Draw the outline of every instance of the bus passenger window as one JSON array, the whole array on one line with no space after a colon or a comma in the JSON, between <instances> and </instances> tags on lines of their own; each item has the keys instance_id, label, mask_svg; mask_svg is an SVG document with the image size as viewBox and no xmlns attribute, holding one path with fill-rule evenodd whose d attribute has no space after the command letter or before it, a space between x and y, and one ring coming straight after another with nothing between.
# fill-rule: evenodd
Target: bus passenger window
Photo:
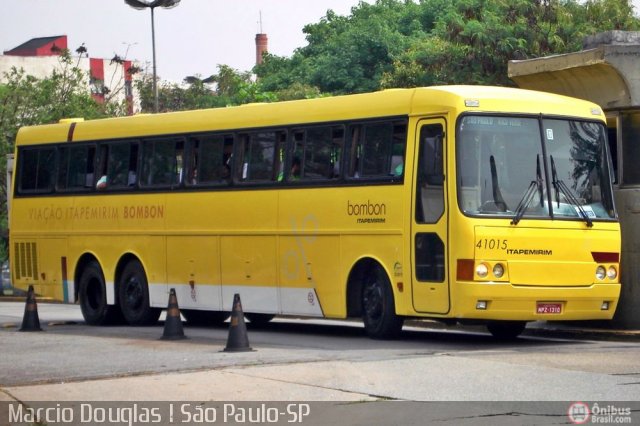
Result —
<instances>
[{"instance_id":1,"label":"bus passenger window","mask_svg":"<svg viewBox=\"0 0 640 426\"><path fill-rule=\"evenodd\" d=\"M137 178L136 172L138 147L137 143L122 142L124 143L116 143L111 145L108 158L107 177L107 182L110 187L120 187L120 188L132 186L136 184Z\"/></svg>"},{"instance_id":2,"label":"bus passenger window","mask_svg":"<svg viewBox=\"0 0 640 426\"><path fill-rule=\"evenodd\" d=\"M266 182L277 181L279 175L281 171L282 160L280 158L280 153L286 139L286 133L274 131L265 131L240 136L238 153L239 157L239 165L236 176L239 181L246 182Z\"/></svg>"},{"instance_id":3,"label":"bus passenger window","mask_svg":"<svg viewBox=\"0 0 640 426\"><path fill-rule=\"evenodd\" d=\"M31 192L42 192L40 193L50 192L53 188L53 184L55 180L55 148L39 148L37 149L28 149L22 150L20 158L20 178L18 187L20 191Z\"/></svg>"},{"instance_id":4,"label":"bus passenger window","mask_svg":"<svg viewBox=\"0 0 640 426\"><path fill-rule=\"evenodd\" d=\"M191 138L192 146L189 163L187 185L209 184L218 184L222 183L228 179L230 175L233 144L233 137L229 135L205 135Z\"/></svg>"},{"instance_id":5,"label":"bus passenger window","mask_svg":"<svg viewBox=\"0 0 640 426\"><path fill-rule=\"evenodd\" d=\"M344 137L344 129L340 127L321 126L323 127L314 127L294 132L294 141L295 145L289 180L325 180L339 177L340 173L340 162Z\"/></svg>"},{"instance_id":6,"label":"bus passenger window","mask_svg":"<svg viewBox=\"0 0 640 426\"><path fill-rule=\"evenodd\" d=\"M396 177L403 176L404 170L404 158L406 142L406 121L389 121L363 124L351 127L351 142L349 172L349 177L356 178L371 178Z\"/></svg>"},{"instance_id":7,"label":"bus passenger window","mask_svg":"<svg viewBox=\"0 0 640 426\"><path fill-rule=\"evenodd\" d=\"M178 139L168 139L163 140L147 140L143 142L142 159L142 166L140 184L144 186L169 186L180 183L182 174L183 164L183 155L184 143Z\"/></svg>"},{"instance_id":8,"label":"bus passenger window","mask_svg":"<svg viewBox=\"0 0 640 426\"><path fill-rule=\"evenodd\" d=\"M378 123L365 126L363 140L361 141L362 147L362 177L371 176L384 176L389 174L389 170L387 162L390 155L393 133L393 128L390 123Z\"/></svg>"},{"instance_id":9,"label":"bus passenger window","mask_svg":"<svg viewBox=\"0 0 640 426\"><path fill-rule=\"evenodd\" d=\"M69 190L85 190L93 187L94 170L95 146L81 146L61 147L59 150L59 159L57 189L62 191Z\"/></svg>"}]
</instances>

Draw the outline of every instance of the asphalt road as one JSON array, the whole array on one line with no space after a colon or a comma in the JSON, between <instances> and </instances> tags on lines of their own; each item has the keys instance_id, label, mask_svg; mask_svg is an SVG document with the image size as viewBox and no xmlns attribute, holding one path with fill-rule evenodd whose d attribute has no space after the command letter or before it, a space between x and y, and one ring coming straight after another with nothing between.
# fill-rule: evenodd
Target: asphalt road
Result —
<instances>
[{"instance_id":1,"label":"asphalt road","mask_svg":"<svg viewBox=\"0 0 640 426\"><path fill-rule=\"evenodd\" d=\"M524 336L513 342L497 342L486 332L406 326L398 340L378 341L367 338L360 324L352 322L288 319L278 319L263 328L247 327L247 334L253 351L237 353L223 352L228 336L228 325L216 328L185 327L186 340L162 341L163 323L149 327L90 327L83 323L78 306L39 303L39 316L45 332L18 333L24 309L21 303L0 302L0 401L326 401L335 402L358 401L461 401L484 412L490 403L505 402L558 401L565 417L567 402L639 401L640 392L640 340L616 341ZM459 410L460 406L445 405L441 410ZM490 424L501 424L494 418Z\"/></svg>"}]
</instances>

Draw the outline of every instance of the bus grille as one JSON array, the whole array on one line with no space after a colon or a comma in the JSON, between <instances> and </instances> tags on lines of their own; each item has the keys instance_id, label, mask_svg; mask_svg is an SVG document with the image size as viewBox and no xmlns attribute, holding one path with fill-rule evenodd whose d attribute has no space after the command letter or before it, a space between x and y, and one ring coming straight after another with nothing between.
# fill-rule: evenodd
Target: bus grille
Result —
<instances>
[{"instance_id":1,"label":"bus grille","mask_svg":"<svg viewBox=\"0 0 640 426\"><path fill-rule=\"evenodd\" d=\"M37 248L35 242L14 242L15 258L14 262L15 274L15 278L18 280L25 279L29 279L34 281L38 281L38 269Z\"/></svg>"}]
</instances>

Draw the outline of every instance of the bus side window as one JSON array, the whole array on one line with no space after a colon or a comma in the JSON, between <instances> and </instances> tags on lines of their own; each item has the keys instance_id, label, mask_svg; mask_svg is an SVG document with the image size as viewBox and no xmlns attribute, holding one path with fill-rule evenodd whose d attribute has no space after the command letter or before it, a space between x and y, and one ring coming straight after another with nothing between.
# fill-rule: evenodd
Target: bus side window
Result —
<instances>
[{"instance_id":1,"label":"bus side window","mask_svg":"<svg viewBox=\"0 0 640 426\"><path fill-rule=\"evenodd\" d=\"M362 142L362 177L385 176L389 174L387 159L390 158L390 151L393 134L393 127L388 123L376 123L365 126L364 136Z\"/></svg>"},{"instance_id":2,"label":"bus side window","mask_svg":"<svg viewBox=\"0 0 640 426\"><path fill-rule=\"evenodd\" d=\"M294 135L295 147L290 176L290 180L295 180L299 179L308 180L323 180L332 179L339 176L340 172L339 164L344 136L344 131L342 127L338 127L322 126L323 127L313 127L298 131Z\"/></svg>"},{"instance_id":3,"label":"bus side window","mask_svg":"<svg viewBox=\"0 0 640 426\"><path fill-rule=\"evenodd\" d=\"M72 190L85 190L93 187L94 172L95 146L64 146L59 148L58 180L56 188L61 191Z\"/></svg>"},{"instance_id":4,"label":"bus side window","mask_svg":"<svg viewBox=\"0 0 640 426\"><path fill-rule=\"evenodd\" d=\"M192 138L192 148L190 157L187 183L188 185L207 184L219 184L225 182L230 176L230 165L233 146L233 137L229 135L207 135Z\"/></svg>"},{"instance_id":5,"label":"bus side window","mask_svg":"<svg viewBox=\"0 0 640 426\"><path fill-rule=\"evenodd\" d=\"M20 171L18 188L20 192L43 193L52 192L55 179L55 165L56 151L54 147L48 148L24 149L20 152Z\"/></svg>"},{"instance_id":6,"label":"bus side window","mask_svg":"<svg viewBox=\"0 0 640 426\"><path fill-rule=\"evenodd\" d=\"M137 167L137 161L138 143L123 142L110 145L107 172L107 182L110 187L119 187L121 188L136 185L137 177L136 171Z\"/></svg>"},{"instance_id":7,"label":"bus side window","mask_svg":"<svg viewBox=\"0 0 640 426\"><path fill-rule=\"evenodd\" d=\"M240 182L266 182L277 181L281 170L282 161L280 153L284 147L284 143L286 139L286 133L277 131L266 131L247 134L239 135L238 154L239 160L236 177Z\"/></svg>"},{"instance_id":8,"label":"bus side window","mask_svg":"<svg viewBox=\"0 0 640 426\"><path fill-rule=\"evenodd\" d=\"M143 141L142 156L142 166L140 184L144 186L169 186L179 184L182 178L184 142L180 139L162 139L158 140L147 140Z\"/></svg>"},{"instance_id":9,"label":"bus side window","mask_svg":"<svg viewBox=\"0 0 640 426\"><path fill-rule=\"evenodd\" d=\"M354 178L377 178L402 176L404 172L404 158L406 142L406 121L387 121L362 124L351 127L350 136L351 141L349 171L348 176Z\"/></svg>"}]
</instances>

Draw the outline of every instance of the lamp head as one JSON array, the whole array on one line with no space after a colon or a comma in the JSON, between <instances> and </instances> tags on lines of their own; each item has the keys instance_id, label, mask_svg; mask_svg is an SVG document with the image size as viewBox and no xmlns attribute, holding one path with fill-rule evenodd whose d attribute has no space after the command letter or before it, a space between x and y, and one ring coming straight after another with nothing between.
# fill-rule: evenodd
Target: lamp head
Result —
<instances>
[{"instance_id":1,"label":"lamp head","mask_svg":"<svg viewBox=\"0 0 640 426\"><path fill-rule=\"evenodd\" d=\"M176 6L180 3L180 0L124 0L126 4L136 9L141 10L147 8L154 8L159 7L168 8L172 8Z\"/></svg>"}]
</instances>

